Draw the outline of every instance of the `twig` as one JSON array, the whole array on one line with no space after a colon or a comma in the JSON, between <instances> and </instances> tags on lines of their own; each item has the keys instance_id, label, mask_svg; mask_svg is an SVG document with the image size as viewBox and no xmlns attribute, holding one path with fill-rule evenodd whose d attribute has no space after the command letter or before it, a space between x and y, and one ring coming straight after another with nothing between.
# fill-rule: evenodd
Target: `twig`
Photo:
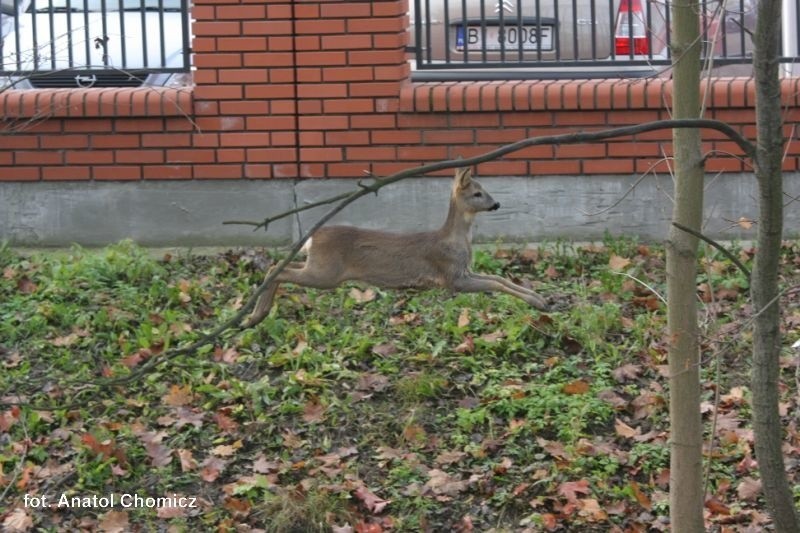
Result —
<instances>
[{"instance_id":1,"label":"twig","mask_svg":"<svg viewBox=\"0 0 800 533\"><path fill-rule=\"evenodd\" d=\"M250 225L255 226L253 231L256 231L263 226L266 232L270 223L302 211L329 204L346 199L351 193L342 193L342 194L315 202L306 204L304 206L287 211L275 216L265 218L262 222L244 221L223 221L222 225Z\"/></svg>"},{"instance_id":2,"label":"twig","mask_svg":"<svg viewBox=\"0 0 800 533\"><path fill-rule=\"evenodd\" d=\"M751 276L750 270L732 253L720 244L712 239L699 232L675 222L671 224L681 230L706 242L718 250L736 265L747 277L749 279Z\"/></svg>"},{"instance_id":3,"label":"twig","mask_svg":"<svg viewBox=\"0 0 800 533\"><path fill-rule=\"evenodd\" d=\"M614 274L622 275L627 277L646 288L656 296L662 302L667 306L667 300L653 287L647 283L640 279L632 275L625 272L614 271L610 271Z\"/></svg>"}]
</instances>

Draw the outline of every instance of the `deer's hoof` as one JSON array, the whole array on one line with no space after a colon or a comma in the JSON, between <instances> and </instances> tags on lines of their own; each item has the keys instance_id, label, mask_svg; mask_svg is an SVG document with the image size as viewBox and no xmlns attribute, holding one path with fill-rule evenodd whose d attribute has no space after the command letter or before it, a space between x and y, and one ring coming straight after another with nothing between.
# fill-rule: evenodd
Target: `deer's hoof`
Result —
<instances>
[{"instance_id":1,"label":"deer's hoof","mask_svg":"<svg viewBox=\"0 0 800 533\"><path fill-rule=\"evenodd\" d=\"M548 303L544 298L537 296L531 296L526 299L528 304L533 307L543 312L547 312L551 309Z\"/></svg>"},{"instance_id":2,"label":"deer's hoof","mask_svg":"<svg viewBox=\"0 0 800 533\"><path fill-rule=\"evenodd\" d=\"M570 298L566 297L551 296L547 299L549 310L552 312L564 311L572 307L572 302Z\"/></svg>"}]
</instances>

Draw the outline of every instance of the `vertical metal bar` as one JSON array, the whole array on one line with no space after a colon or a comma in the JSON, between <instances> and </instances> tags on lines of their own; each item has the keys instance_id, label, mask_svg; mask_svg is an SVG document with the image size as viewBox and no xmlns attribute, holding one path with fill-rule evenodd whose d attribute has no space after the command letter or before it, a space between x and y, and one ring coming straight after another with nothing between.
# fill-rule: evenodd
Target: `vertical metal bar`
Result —
<instances>
[{"instance_id":1,"label":"vertical metal bar","mask_svg":"<svg viewBox=\"0 0 800 533\"><path fill-rule=\"evenodd\" d=\"M524 53L523 25L522 0L517 0L517 18L518 56L517 61L519 62L523 61Z\"/></svg>"},{"instance_id":2,"label":"vertical metal bar","mask_svg":"<svg viewBox=\"0 0 800 533\"><path fill-rule=\"evenodd\" d=\"M443 24L444 35L445 61L446 65L451 63L450 52L450 18L449 13L450 3L448 0L444 0L443 5L443 13L444 17Z\"/></svg>"},{"instance_id":3,"label":"vertical metal bar","mask_svg":"<svg viewBox=\"0 0 800 533\"><path fill-rule=\"evenodd\" d=\"M72 33L73 29L72 22L73 15L72 8L72 0L67 0L66 4L67 14L66 12L67 35L68 60L68 64L69 68L74 68L74 57L73 46L74 42Z\"/></svg>"},{"instance_id":4,"label":"vertical metal bar","mask_svg":"<svg viewBox=\"0 0 800 533\"><path fill-rule=\"evenodd\" d=\"M632 1L628 5L628 27L629 51L628 58L633 60L635 49L633 30L633 16Z\"/></svg>"},{"instance_id":5,"label":"vertical metal bar","mask_svg":"<svg viewBox=\"0 0 800 533\"><path fill-rule=\"evenodd\" d=\"M189 28L189 4L188 0L181 0L181 11L183 54L183 66L186 71L189 72L191 68L191 50Z\"/></svg>"},{"instance_id":6,"label":"vertical metal bar","mask_svg":"<svg viewBox=\"0 0 800 533\"><path fill-rule=\"evenodd\" d=\"M22 14L19 11L19 0L15 0L15 20L14 24L15 28L15 40L17 59L17 70L22 70L22 56L21 51L20 26L20 20ZM29 7L29 9L33 15L35 11L35 5L34 7L35 0L31 0Z\"/></svg>"},{"instance_id":7,"label":"vertical metal bar","mask_svg":"<svg viewBox=\"0 0 800 533\"><path fill-rule=\"evenodd\" d=\"M87 66L90 62L91 52L91 45L89 31L89 23L88 0L83 0L83 32L84 50L85 54L84 59Z\"/></svg>"},{"instance_id":8,"label":"vertical metal bar","mask_svg":"<svg viewBox=\"0 0 800 533\"><path fill-rule=\"evenodd\" d=\"M470 60L469 55L469 29L468 25L467 12L467 4L466 0L462 0L461 5L461 29L463 41L462 59L465 64L468 64Z\"/></svg>"},{"instance_id":9,"label":"vertical metal bar","mask_svg":"<svg viewBox=\"0 0 800 533\"><path fill-rule=\"evenodd\" d=\"M422 66L423 62L422 51L423 47L422 34L422 13L421 9L422 5L421 0L413 0L414 2L415 11L414 15L415 21L414 20L415 25L414 29L415 35L415 58L418 70ZM426 12L426 24L429 17ZM181 0L185 3L187 0Z\"/></svg>"},{"instance_id":10,"label":"vertical metal bar","mask_svg":"<svg viewBox=\"0 0 800 533\"><path fill-rule=\"evenodd\" d=\"M614 0L608 0L609 32L609 49L611 53L610 57L612 61L616 59L616 26L618 21L617 13L614 12Z\"/></svg>"},{"instance_id":11,"label":"vertical metal bar","mask_svg":"<svg viewBox=\"0 0 800 533\"><path fill-rule=\"evenodd\" d=\"M146 13L145 0L140 0L141 33L142 37L143 67L147 68L149 66L149 62L147 42L146 35L147 35L146 18Z\"/></svg>"},{"instance_id":12,"label":"vertical metal bar","mask_svg":"<svg viewBox=\"0 0 800 533\"><path fill-rule=\"evenodd\" d=\"M164 14L164 0L158 0L158 17L159 21L160 41L160 48L161 66L162 68L166 67L166 56L165 43L166 39L165 37Z\"/></svg>"},{"instance_id":13,"label":"vertical metal bar","mask_svg":"<svg viewBox=\"0 0 800 533\"><path fill-rule=\"evenodd\" d=\"M700 35L702 46L701 53L701 57L705 58L709 56L709 52L708 47L709 43L708 28L709 30L708 17L708 9L707 0L701 0L700 4L701 10L701 37ZM713 56L713 49L711 52Z\"/></svg>"},{"instance_id":14,"label":"vertical metal bar","mask_svg":"<svg viewBox=\"0 0 800 533\"><path fill-rule=\"evenodd\" d=\"M598 60L597 53L597 37L596 33L597 19L596 5L595 0L590 0L590 10L591 32L591 56L592 60ZM613 33L613 22L611 21L610 32Z\"/></svg>"},{"instance_id":15,"label":"vertical metal bar","mask_svg":"<svg viewBox=\"0 0 800 533\"><path fill-rule=\"evenodd\" d=\"M504 0L499 0L498 6L499 12L499 32L498 37L500 41L500 62L505 64L506 50L507 34L505 26L505 15Z\"/></svg>"},{"instance_id":16,"label":"vertical metal bar","mask_svg":"<svg viewBox=\"0 0 800 533\"><path fill-rule=\"evenodd\" d=\"M426 6L426 16L427 22L425 26L426 32L426 39L427 61L428 65L432 63L432 53L431 30L431 21L430 4L430 0L425 0Z\"/></svg>"},{"instance_id":17,"label":"vertical metal bar","mask_svg":"<svg viewBox=\"0 0 800 533\"><path fill-rule=\"evenodd\" d=\"M107 13L108 15L106 0L101 0L102 38L103 62L103 66L109 66L108 42L109 40L107 25Z\"/></svg>"},{"instance_id":18,"label":"vertical metal bar","mask_svg":"<svg viewBox=\"0 0 800 533\"><path fill-rule=\"evenodd\" d=\"M542 62L542 35L541 12L541 7L540 0L535 0L536 21L537 41L537 62ZM555 36L551 35L551 39Z\"/></svg>"},{"instance_id":19,"label":"vertical metal bar","mask_svg":"<svg viewBox=\"0 0 800 533\"><path fill-rule=\"evenodd\" d=\"M672 58L671 43L671 8L669 0L665 0L666 27L667 53L667 57L671 59Z\"/></svg>"},{"instance_id":20,"label":"vertical metal bar","mask_svg":"<svg viewBox=\"0 0 800 533\"><path fill-rule=\"evenodd\" d=\"M51 0L48 0L48 21L49 25L48 32L49 41L48 45L50 50L50 58L51 70L56 70L56 39L54 25L54 8Z\"/></svg>"},{"instance_id":21,"label":"vertical metal bar","mask_svg":"<svg viewBox=\"0 0 800 533\"><path fill-rule=\"evenodd\" d=\"M746 42L745 34L746 36L745 25L744 0L740 0L739 21L740 26L739 30L740 36L739 40L743 58L746 57L746 52L745 48Z\"/></svg>"},{"instance_id":22,"label":"vertical metal bar","mask_svg":"<svg viewBox=\"0 0 800 533\"><path fill-rule=\"evenodd\" d=\"M33 70L39 70L39 55L38 32L36 0L32 0L30 6L31 10L32 28L32 41L33 62ZM18 44L17 53L20 55L21 49Z\"/></svg>"},{"instance_id":23,"label":"vertical metal bar","mask_svg":"<svg viewBox=\"0 0 800 533\"><path fill-rule=\"evenodd\" d=\"M651 61L653 58L652 25L652 9L651 5L647 0L643 0L643 5L645 6L647 14L646 19L645 35L648 46L648 57Z\"/></svg>"},{"instance_id":24,"label":"vertical metal bar","mask_svg":"<svg viewBox=\"0 0 800 533\"><path fill-rule=\"evenodd\" d=\"M485 64L487 61L486 38L486 27L485 0L481 0L480 7L481 33L481 62Z\"/></svg>"},{"instance_id":25,"label":"vertical metal bar","mask_svg":"<svg viewBox=\"0 0 800 533\"><path fill-rule=\"evenodd\" d=\"M125 35L126 37L125 24L125 11L124 0L118 0L119 18L119 23L121 43L121 66L123 69L127 69L127 57L126 42ZM142 39L146 38L143 34Z\"/></svg>"},{"instance_id":26,"label":"vertical metal bar","mask_svg":"<svg viewBox=\"0 0 800 533\"><path fill-rule=\"evenodd\" d=\"M720 31L720 35L722 47L722 55L725 59L728 57L727 36L727 18L728 12L726 8L724 0L721 0L720 11L720 18L721 24ZM743 4L743 0L739 0L740 9ZM741 48L742 56L744 56L744 48ZM739 11L741 15L741 8Z\"/></svg>"},{"instance_id":27,"label":"vertical metal bar","mask_svg":"<svg viewBox=\"0 0 800 533\"><path fill-rule=\"evenodd\" d=\"M577 0L572 0L572 8L573 14L572 18L573 36L573 59L577 61L580 57L579 53L578 32L578 26L577 22L578 16L578 9Z\"/></svg>"},{"instance_id":28,"label":"vertical metal bar","mask_svg":"<svg viewBox=\"0 0 800 533\"><path fill-rule=\"evenodd\" d=\"M558 0L553 0L554 8L554 15L555 23L553 29L554 35L553 35L555 51L556 59L557 61L561 59L560 40L560 26L559 21L560 21L558 8L559 2Z\"/></svg>"},{"instance_id":29,"label":"vertical metal bar","mask_svg":"<svg viewBox=\"0 0 800 533\"><path fill-rule=\"evenodd\" d=\"M788 65L789 73L793 74L797 72L795 63L800 62L800 1L795 0L795 20L794 33L796 41L794 48L794 54L792 58L792 64ZM789 39L792 34L787 31L784 35L784 38Z\"/></svg>"}]
</instances>

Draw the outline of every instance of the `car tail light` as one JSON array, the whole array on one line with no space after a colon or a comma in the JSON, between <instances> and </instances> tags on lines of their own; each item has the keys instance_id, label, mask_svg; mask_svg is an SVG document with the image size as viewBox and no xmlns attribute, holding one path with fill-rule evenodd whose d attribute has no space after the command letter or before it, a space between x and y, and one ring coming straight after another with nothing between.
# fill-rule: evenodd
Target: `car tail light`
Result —
<instances>
[{"instance_id":1,"label":"car tail light","mask_svg":"<svg viewBox=\"0 0 800 533\"><path fill-rule=\"evenodd\" d=\"M631 55L631 50L634 55L648 55L650 52L645 19L645 14L642 5L641 0L621 0L618 11L615 35L615 52L617 56Z\"/></svg>"}]
</instances>

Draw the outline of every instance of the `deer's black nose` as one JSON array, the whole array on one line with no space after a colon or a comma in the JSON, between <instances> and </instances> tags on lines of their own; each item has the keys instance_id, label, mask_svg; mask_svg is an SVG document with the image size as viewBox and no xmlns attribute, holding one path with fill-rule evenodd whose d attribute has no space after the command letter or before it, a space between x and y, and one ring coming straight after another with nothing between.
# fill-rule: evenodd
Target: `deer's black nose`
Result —
<instances>
[{"instance_id":1,"label":"deer's black nose","mask_svg":"<svg viewBox=\"0 0 800 533\"><path fill-rule=\"evenodd\" d=\"M500 204L499 202L495 202L490 208L489 211L494 211L499 209L500 208Z\"/></svg>"}]
</instances>

